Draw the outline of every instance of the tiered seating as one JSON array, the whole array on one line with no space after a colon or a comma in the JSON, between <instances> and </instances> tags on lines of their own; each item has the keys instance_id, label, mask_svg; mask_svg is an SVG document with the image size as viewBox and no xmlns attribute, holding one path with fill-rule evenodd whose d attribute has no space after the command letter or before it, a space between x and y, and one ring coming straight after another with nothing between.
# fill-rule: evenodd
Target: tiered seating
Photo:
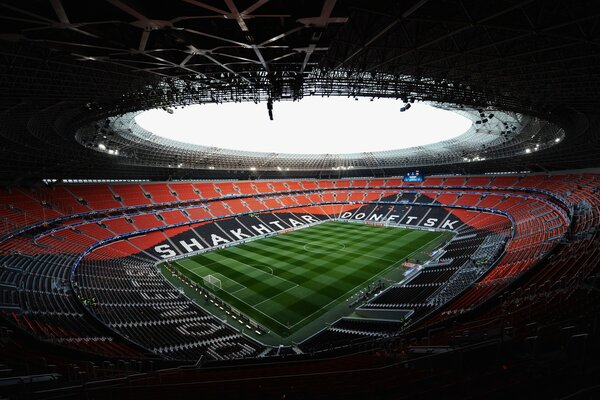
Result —
<instances>
[{"instance_id":1,"label":"tiered seating","mask_svg":"<svg viewBox=\"0 0 600 400\"><path fill-rule=\"evenodd\" d=\"M451 193L440 193L437 198L436 201L442 204L449 205L453 205L457 198L457 194Z\"/></svg>"},{"instance_id":2,"label":"tiered seating","mask_svg":"<svg viewBox=\"0 0 600 400\"><path fill-rule=\"evenodd\" d=\"M402 186L402 179L398 178L388 178L390 179L386 179L385 185L391 187L397 187Z\"/></svg>"},{"instance_id":3,"label":"tiered seating","mask_svg":"<svg viewBox=\"0 0 600 400\"><path fill-rule=\"evenodd\" d=\"M283 184L288 188L289 191L299 191L303 190L303 188L300 183L299 181L287 181Z\"/></svg>"},{"instance_id":4,"label":"tiered seating","mask_svg":"<svg viewBox=\"0 0 600 400\"><path fill-rule=\"evenodd\" d=\"M454 203L456 205L462 205L469 206L474 205L478 203L482 195L478 194L472 194L466 193L468 194L463 194L458 197Z\"/></svg>"},{"instance_id":5,"label":"tiered seating","mask_svg":"<svg viewBox=\"0 0 600 400\"><path fill-rule=\"evenodd\" d=\"M144 230L153 228L161 226L164 226L164 223L160 220L153 214L146 214L144 215L132 216L133 223L138 230Z\"/></svg>"},{"instance_id":6,"label":"tiered seating","mask_svg":"<svg viewBox=\"0 0 600 400\"><path fill-rule=\"evenodd\" d=\"M367 180L361 179L354 179L352 182L352 187L361 188L366 187L367 185Z\"/></svg>"},{"instance_id":7,"label":"tiered seating","mask_svg":"<svg viewBox=\"0 0 600 400\"><path fill-rule=\"evenodd\" d=\"M429 284L416 284L418 285L409 284L400 286L396 286L379 296L369 304L371 307L376 306L384 306L388 308L392 306L399 308L410 308L422 305L426 305L426 301L440 286L440 284L427 283Z\"/></svg>"},{"instance_id":8,"label":"tiered seating","mask_svg":"<svg viewBox=\"0 0 600 400\"><path fill-rule=\"evenodd\" d=\"M480 212L476 211L457 208L452 208L454 209L449 209L451 213L457 217L464 222L463 228L468 229L468 228L473 227L477 227L472 223L478 216L482 215L486 217L498 217L492 214L481 214ZM499 217L497 218L504 220L507 226L509 225L509 221L507 221L503 218Z\"/></svg>"},{"instance_id":9,"label":"tiered seating","mask_svg":"<svg viewBox=\"0 0 600 400\"><path fill-rule=\"evenodd\" d=\"M365 192L361 191L351 191L353 192L349 192L348 201L354 202L363 201L365 196Z\"/></svg>"},{"instance_id":10,"label":"tiered seating","mask_svg":"<svg viewBox=\"0 0 600 400\"><path fill-rule=\"evenodd\" d=\"M343 190L342 191L338 191L334 192L335 197L337 202L344 202L348 201L350 194L350 192Z\"/></svg>"},{"instance_id":11,"label":"tiered seating","mask_svg":"<svg viewBox=\"0 0 600 400\"><path fill-rule=\"evenodd\" d=\"M491 186L500 187L508 187L515 186L519 180L520 178L517 176L497 176L492 178Z\"/></svg>"},{"instance_id":12,"label":"tiered seating","mask_svg":"<svg viewBox=\"0 0 600 400\"><path fill-rule=\"evenodd\" d=\"M65 230L58 233L46 235L39 238L36 240L37 245L47 248L50 248L70 254L74 254L82 252L91 244L96 241L89 238L85 239L85 237L77 238L80 240L70 240L66 238L70 236L70 239L73 239L73 235L69 235L68 231Z\"/></svg>"},{"instance_id":13,"label":"tiered seating","mask_svg":"<svg viewBox=\"0 0 600 400\"><path fill-rule=\"evenodd\" d=\"M552 248L553 243L546 241L552 238L547 238L544 233L538 233L537 236L533 236L525 231L526 236L522 239L514 240L507 245L504 255L490 273L484 277L481 281L472 287L456 301L447 307L436 319L441 319L459 314L469 310L496 294L511 281L535 265L538 260ZM539 220L535 218L518 223L517 226ZM535 230L530 224L529 227Z\"/></svg>"},{"instance_id":14,"label":"tiered seating","mask_svg":"<svg viewBox=\"0 0 600 400\"><path fill-rule=\"evenodd\" d=\"M365 341L365 339L371 339L376 335L368 335L362 332L356 332L345 330L341 330L329 328L310 338L301 344L303 348L310 352L327 349L334 349L338 347L347 346L354 343Z\"/></svg>"},{"instance_id":15,"label":"tiered seating","mask_svg":"<svg viewBox=\"0 0 600 400\"><path fill-rule=\"evenodd\" d=\"M419 275L414 278L411 282L416 285L431 284L437 284L445 282L455 273L458 267L454 266L453 267L445 266L440 267L432 267L424 268Z\"/></svg>"},{"instance_id":16,"label":"tiered seating","mask_svg":"<svg viewBox=\"0 0 600 400\"><path fill-rule=\"evenodd\" d=\"M8 192L0 190L0 220L4 220L5 224L0 224L0 228L4 225L4 231L11 231L29 225L45 221L62 215L62 213L52 209L51 204L45 204L33 198L27 193L15 188Z\"/></svg>"},{"instance_id":17,"label":"tiered seating","mask_svg":"<svg viewBox=\"0 0 600 400\"><path fill-rule=\"evenodd\" d=\"M120 184L116 185L112 185L112 189L116 195L117 195L121 198L122 202L125 206L137 206L151 204L151 200L146 196L140 185L136 184Z\"/></svg>"},{"instance_id":18,"label":"tiered seating","mask_svg":"<svg viewBox=\"0 0 600 400\"><path fill-rule=\"evenodd\" d=\"M8 268L12 273L10 278L15 288L12 292L12 296L6 297L7 291L3 289L1 309L4 316L21 329L48 342L96 352L108 356L130 356L137 354L125 345L115 343L115 338L102 332L93 320L82 312L79 302L73 295L67 282L69 273L68 262L72 260L64 256L44 255L46 256L4 256L0 258L3 270Z\"/></svg>"},{"instance_id":19,"label":"tiered seating","mask_svg":"<svg viewBox=\"0 0 600 400\"><path fill-rule=\"evenodd\" d=\"M301 183L302 187L306 190L315 190L319 188L319 186L316 181L310 181L305 180L301 181Z\"/></svg>"},{"instance_id":20,"label":"tiered seating","mask_svg":"<svg viewBox=\"0 0 600 400\"><path fill-rule=\"evenodd\" d=\"M268 209L273 208L277 208L281 205L277 205L279 204L275 202L274 205L266 205L266 203L259 198L246 198L242 201L244 201L245 205L246 208L252 211L259 211ZM240 212L244 212L248 210L242 210L244 211L240 211ZM272 198L271 201L273 201Z\"/></svg>"},{"instance_id":21,"label":"tiered seating","mask_svg":"<svg viewBox=\"0 0 600 400\"><path fill-rule=\"evenodd\" d=\"M247 200L235 199L231 200L227 200L222 203L226 203L229 209L230 213L238 214L241 213L249 212L250 210L247 206Z\"/></svg>"},{"instance_id":22,"label":"tiered seating","mask_svg":"<svg viewBox=\"0 0 600 400\"><path fill-rule=\"evenodd\" d=\"M191 207L186 209L187 214L188 214L190 219L193 220L202 220L212 218L212 216L209 212L207 207L202 206L200 207Z\"/></svg>"},{"instance_id":23,"label":"tiered seating","mask_svg":"<svg viewBox=\"0 0 600 400\"><path fill-rule=\"evenodd\" d=\"M57 186L46 187L38 190L42 199L47 199L48 203L52 204L53 208L63 212L63 214L74 214L92 211L90 207L79 202L77 200L74 194L68 190L68 187L62 186Z\"/></svg>"},{"instance_id":24,"label":"tiered seating","mask_svg":"<svg viewBox=\"0 0 600 400\"><path fill-rule=\"evenodd\" d=\"M181 201L191 201L200 199L199 190L194 187L191 183L169 183L168 185L177 195L177 199Z\"/></svg>"},{"instance_id":25,"label":"tiered seating","mask_svg":"<svg viewBox=\"0 0 600 400\"><path fill-rule=\"evenodd\" d=\"M11 205L3 204L0 208L0 233L8 233L33 224L39 223L44 221L29 215L20 209Z\"/></svg>"},{"instance_id":26,"label":"tiered seating","mask_svg":"<svg viewBox=\"0 0 600 400\"><path fill-rule=\"evenodd\" d=\"M91 259L105 260L109 260L115 258L125 257L139 253L140 249L127 240L117 240L119 241L112 242L98 249L92 253L88 256Z\"/></svg>"},{"instance_id":27,"label":"tiered seating","mask_svg":"<svg viewBox=\"0 0 600 400\"><path fill-rule=\"evenodd\" d=\"M160 213L166 225L171 225L188 222L191 220L179 210L172 210L170 211L165 211Z\"/></svg>"},{"instance_id":28,"label":"tiered seating","mask_svg":"<svg viewBox=\"0 0 600 400\"><path fill-rule=\"evenodd\" d=\"M522 285L503 297L502 305L493 309L488 312L488 318L497 315L513 315L517 318L522 311L526 311L526 322L542 318L550 309L552 315L556 312L559 305L564 304L577 289L598 267L600 238L596 227L600 222L598 210L598 183L596 177L579 177L578 190L566 195L573 204L577 204L585 200L583 209L578 209L575 215L571 236L571 240L560 245L548 261L541 268L537 268ZM479 291L490 290L489 284L482 284L473 289ZM551 182L546 181L547 187L562 187ZM587 222L579 225L578 218L583 218ZM548 306L554 302L555 306Z\"/></svg>"},{"instance_id":29,"label":"tiered seating","mask_svg":"<svg viewBox=\"0 0 600 400\"><path fill-rule=\"evenodd\" d=\"M351 184L350 180L337 180L339 181L335 181L335 187L338 188L348 188L352 185Z\"/></svg>"},{"instance_id":30,"label":"tiered seating","mask_svg":"<svg viewBox=\"0 0 600 400\"><path fill-rule=\"evenodd\" d=\"M528 175L530 176L525 176L521 178L515 186L522 187L530 188L534 188L541 184L545 181L551 177L544 175Z\"/></svg>"},{"instance_id":31,"label":"tiered seating","mask_svg":"<svg viewBox=\"0 0 600 400\"><path fill-rule=\"evenodd\" d=\"M214 359L238 358L256 355L260 346L246 339L219 320L207 314L184 297L161 277L152 264L142 260L113 260L109 263L86 262L79 267L76 278L79 296L96 299L94 305L88 308L109 327L156 353L168 358L196 360L205 354Z\"/></svg>"},{"instance_id":32,"label":"tiered seating","mask_svg":"<svg viewBox=\"0 0 600 400\"><path fill-rule=\"evenodd\" d=\"M165 184L143 184L142 187L145 193L149 193L154 203L161 203L174 202L178 200L176 196L172 194L170 188Z\"/></svg>"},{"instance_id":33,"label":"tiered seating","mask_svg":"<svg viewBox=\"0 0 600 400\"><path fill-rule=\"evenodd\" d=\"M101 226L96 223L90 223L86 224L80 225L76 228L88 236L100 240L109 238L115 235L107 229Z\"/></svg>"},{"instance_id":34,"label":"tiered seating","mask_svg":"<svg viewBox=\"0 0 600 400\"><path fill-rule=\"evenodd\" d=\"M263 198L261 202L265 205L264 209L276 209L282 207L283 205L277 198L267 197L269 198ZM256 211L255 207L252 203L247 200L247 201L250 206L252 210Z\"/></svg>"},{"instance_id":35,"label":"tiered seating","mask_svg":"<svg viewBox=\"0 0 600 400\"><path fill-rule=\"evenodd\" d=\"M204 199L211 199L218 198L222 196L221 192L217 191L217 187L211 183L197 183L192 186L200 193L200 197Z\"/></svg>"},{"instance_id":36,"label":"tiered seating","mask_svg":"<svg viewBox=\"0 0 600 400\"><path fill-rule=\"evenodd\" d=\"M472 262L481 258L478 254L482 251L487 236L482 232L477 235L462 235L452 240L444 249L444 253L430 265L426 265L418 273L411 275L407 281L400 284L391 286L380 295L368 302L364 307L369 309L391 309L412 310L411 319L417 320L433 310L439 304L441 298L445 299L453 297L469 285L485 271L485 266L480 266L481 269L479 273L473 268ZM490 255L492 259L498 248Z\"/></svg>"},{"instance_id":37,"label":"tiered seating","mask_svg":"<svg viewBox=\"0 0 600 400\"><path fill-rule=\"evenodd\" d=\"M447 177L443 183L445 187L446 186L450 187L455 186L464 186L465 184L465 178L463 177ZM430 184L430 182L427 183Z\"/></svg>"},{"instance_id":38,"label":"tiered seating","mask_svg":"<svg viewBox=\"0 0 600 400\"><path fill-rule=\"evenodd\" d=\"M90 185L58 185L53 188L33 191L14 189L0 193L4 207L0 208L4 232L78 212L92 214L87 216L75 216L0 243L0 308L5 316L22 329L55 342L98 352L116 352L120 345L113 336L102 333L81 307L82 303L110 327L166 358L195 359L202 353L215 360L255 355L259 346L222 326L191 303L184 312L193 312L196 317L185 316L173 317L178 311L154 308L153 304L182 304L187 301L169 286L159 288L157 276L143 274L159 256L149 250L158 244L177 241L197 228L234 240L228 229L260 222L268 226L274 215L259 212L291 207L277 212L278 216L302 214L323 218L364 215L396 216L394 223L402 223L405 216L414 217L408 225L424 224L435 219L435 228L456 217L461 223L449 225L459 236L445 248L445 253L432 265L426 266L402 285L395 285L364 307L373 308L410 309L416 311L410 319L426 324L439 322L474 309L483 302L501 293L508 284L526 276L528 291L551 296L564 291L589 275L598 265L599 181L594 174L572 174L568 175L427 178L423 184L406 184L399 178L378 179L177 183ZM328 343L376 337L390 332L358 326L364 322L342 320L325 331ZM70 267L76 257L101 240L159 228L163 229L113 242L98 248L86 257L84 266L98 268L90 276L78 269L79 299L69 290ZM497 238L508 238L503 255L480 276L469 275L468 260L479 257L498 243ZM483 207L509 214L510 220L501 215L448 206ZM131 215L95 213L96 210L112 210L126 206L136 209L126 211ZM176 224L219 218L230 218L218 222L169 227ZM569 235L565 211L573 208L573 221ZM528 188L543 189L565 198L568 204L559 199ZM458 296L446 304L438 302L448 293ZM230 215L250 212L259 214L231 219ZM177 334L191 326L195 327L191 336ZM401 205L377 204L380 200L405 203ZM542 269L535 266L552 252ZM518 292L516 298L526 302L528 296ZM202 199L205 204L185 204ZM121 275L120 268L135 275ZM168 206L159 203L183 202ZM447 186L462 186L447 191ZM350 202L356 204L320 204ZM292 227L284 222L282 228Z\"/></svg>"},{"instance_id":39,"label":"tiered seating","mask_svg":"<svg viewBox=\"0 0 600 400\"><path fill-rule=\"evenodd\" d=\"M368 183L368 187L373 188L379 188L384 187L385 181L384 179L370 179Z\"/></svg>"},{"instance_id":40,"label":"tiered seating","mask_svg":"<svg viewBox=\"0 0 600 400\"><path fill-rule=\"evenodd\" d=\"M503 201L503 197L497 195L489 194L487 195L483 195L481 199L477 204L477 206L484 208L493 208L498 204Z\"/></svg>"},{"instance_id":41,"label":"tiered seating","mask_svg":"<svg viewBox=\"0 0 600 400\"><path fill-rule=\"evenodd\" d=\"M105 210L123 207L124 203L119 201L114 198L114 194L110 187L106 185L69 185L67 188L76 198L80 203L84 203L94 210Z\"/></svg>"},{"instance_id":42,"label":"tiered seating","mask_svg":"<svg viewBox=\"0 0 600 400\"><path fill-rule=\"evenodd\" d=\"M342 318L332 325L334 328L351 330L354 331L362 331L370 333L383 334L391 334L396 333L404 324L398 321L382 320L363 318Z\"/></svg>"},{"instance_id":43,"label":"tiered seating","mask_svg":"<svg viewBox=\"0 0 600 400\"><path fill-rule=\"evenodd\" d=\"M255 182L237 182L235 186L239 189L238 190L241 194L248 195L253 195L258 193L255 188L256 187L254 183Z\"/></svg>"},{"instance_id":44,"label":"tiered seating","mask_svg":"<svg viewBox=\"0 0 600 400\"><path fill-rule=\"evenodd\" d=\"M233 183L229 182L221 182L219 183L215 183L214 185L215 189L219 192L220 196L226 196L237 195L241 194Z\"/></svg>"},{"instance_id":45,"label":"tiered seating","mask_svg":"<svg viewBox=\"0 0 600 400\"><path fill-rule=\"evenodd\" d=\"M105 220L104 223L110 231L111 231L116 235L118 235L126 233L131 232L132 228L131 223L122 218L117 218L113 219Z\"/></svg>"},{"instance_id":46,"label":"tiered seating","mask_svg":"<svg viewBox=\"0 0 600 400\"><path fill-rule=\"evenodd\" d=\"M311 201L307 196L303 195L297 195L293 197L295 199L297 204L311 204Z\"/></svg>"},{"instance_id":47,"label":"tiered seating","mask_svg":"<svg viewBox=\"0 0 600 400\"><path fill-rule=\"evenodd\" d=\"M443 183L444 185L444 178L440 177L426 177L423 183L422 182L422 186L442 186Z\"/></svg>"},{"instance_id":48,"label":"tiered seating","mask_svg":"<svg viewBox=\"0 0 600 400\"><path fill-rule=\"evenodd\" d=\"M487 187L490 186L490 181L491 177L487 176L473 176L475 177L471 177L467 178L467 183L465 183L469 186L483 186Z\"/></svg>"},{"instance_id":49,"label":"tiered seating","mask_svg":"<svg viewBox=\"0 0 600 400\"><path fill-rule=\"evenodd\" d=\"M336 200L333 193L329 192L324 192L321 194L321 198L322 198L324 202L332 202Z\"/></svg>"},{"instance_id":50,"label":"tiered seating","mask_svg":"<svg viewBox=\"0 0 600 400\"><path fill-rule=\"evenodd\" d=\"M256 191L261 194L271 193L275 190L272 189L271 183L262 181L255 181L254 184L256 188Z\"/></svg>"},{"instance_id":51,"label":"tiered seating","mask_svg":"<svg viewBox=\"0 0 600 400\"><path fill-rule=\"evenodd\" d=\"M317 193L313 193L306 196L311 203L315 204L323 202L323 199L321 194Z\"/></svg>"},{"instance_id":52,"label":"tiered seating","mask_svg":"<svg viewBox=\"0 0 600 400\"><path fill-rule=\"evenodd\" d=\"M329 180L320 180L315 182L317 183L317 184L320 189L327 189L334 188L334 182Z\"/></svg>"},{"instance_id":53,"label":"tiered seating","mask_svg":"<svg viewBox=\"0 0 600 400\"><path fill-rule=\"evenodd\" d=\"M159 243L163 242L166 238L163 232L159 231L155 231L132 237L127 240L133 247L128 249L136 252L132 254L135 254L151 247Z\"/></svg>"},{"instance_id":54,"label":"tiered seating","mask_svg":"<svg viewBox=\"0 0 600 400\"><path fill-rule=\"evenodd\" d=\"M215 217L222 217L227 216L231 214L231 210L229 208L228 204L222 201L216 201L209 204L209 210L212 216Z\"/></svg>"},{"instance_id":55,"label":"tiered seating","mask_svg":"<svg viewBox=\"0 0 600 400\"><path fill-rule=\"evenodd\" d=\"M510 223L505 217L496 214L492 214L476 213L472 218L468 220L468 224L466 229L477 230L482 230L498 232L503 232L507 231L510 227ZM464 211L454 209L453 212L454 214L461 213L465 215L473 216L473 212L464 213Z\"/></svg>"},{"instance_id":56,"label":"tiered seating","mask_svg":"<svg viewBox=\"0 0 600 400\"><path fill-rule=\"evenodd\" d=\"M289 188L284 181L275 181L270 183L271 187L272 186L274 194L275 193L279 193L286 192L290 190Z\"/></svg>"},{"instance_id":57,"label":"tiered seating","mask_svg":"<svg viewBox=\"0 0 600 400\"><path fill-rule=\"evenodd\" d=\"M282 205L287 207L291 206L296 206L299 204L295 201L295 197L283 196L278 198Z\"/></svg>"}]
</instances>

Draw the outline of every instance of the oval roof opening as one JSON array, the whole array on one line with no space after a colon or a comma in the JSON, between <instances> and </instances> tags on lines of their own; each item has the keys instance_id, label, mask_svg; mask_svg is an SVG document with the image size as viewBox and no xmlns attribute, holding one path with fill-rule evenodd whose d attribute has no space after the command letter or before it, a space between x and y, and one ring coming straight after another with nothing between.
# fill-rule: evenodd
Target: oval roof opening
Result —
<instances>
[{"instance_id":1,"label":"oval roof opening","mask_svg":"<svg viewBox=\"0 0 600 400\"><path fill-rule=\"evenodd\" d=\"M186 143L235 150L269 153L300 154L348 154L403 149L430 144L454 138L463 134L471 127L472 121L457 113L440 109L424 103L414 103L406 112L399 112L403 104L400 100L359 98L335 97L306 97L297 102L287 101L274 102L273 107L274 120L270 120L266 102L256 104L252 102L193 105L170 110L156 109L145 111L136 116L135 120L138 125L158 136Z\"/></svg>"}]
</instances>

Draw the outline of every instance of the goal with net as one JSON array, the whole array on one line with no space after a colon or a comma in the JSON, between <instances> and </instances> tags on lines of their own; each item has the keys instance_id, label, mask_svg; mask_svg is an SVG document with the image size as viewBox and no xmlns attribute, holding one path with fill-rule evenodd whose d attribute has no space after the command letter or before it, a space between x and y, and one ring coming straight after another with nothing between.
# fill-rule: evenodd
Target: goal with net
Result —
<instances>
[{"instance_id":1,"label":"goal with net","mask_svg":"<svg viewBox=\"0 0 600 400\"><path fill-rule=\"evenodd\" d=\"M208 275L203 277L203 279L205 286L214 290L219 290L222 288L221 285L221 280L211 274Z\"/></svg>"}]
</instances>

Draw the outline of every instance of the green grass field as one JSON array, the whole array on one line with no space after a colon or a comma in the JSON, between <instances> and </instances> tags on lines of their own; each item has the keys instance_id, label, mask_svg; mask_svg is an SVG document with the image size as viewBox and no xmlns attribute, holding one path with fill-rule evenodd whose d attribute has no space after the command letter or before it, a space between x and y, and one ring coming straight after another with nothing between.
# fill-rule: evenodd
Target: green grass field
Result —
<instances>
[{"instance_id":1,"label":"green grass field","mask_svg":"<svg viewBox=\"0 0 600 400\"><path fill-rule=\"evenodd\" d=\"M212 275L221 281L221 290L212 290L220 298L268 329L284 337L310 322L370 283L376 281L387 272L400 266L407 257L423 259L427 256L423 252L439 241L444 233L339 222L329 222L323 224L195 256L175 262L175 268L202 285L205 276Z\"/></svg>"}]
</instances>

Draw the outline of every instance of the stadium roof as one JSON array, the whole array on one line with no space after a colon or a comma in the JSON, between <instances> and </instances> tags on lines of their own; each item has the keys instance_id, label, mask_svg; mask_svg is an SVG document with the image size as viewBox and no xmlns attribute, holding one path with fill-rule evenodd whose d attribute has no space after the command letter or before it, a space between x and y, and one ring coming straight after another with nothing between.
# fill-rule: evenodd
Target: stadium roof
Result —
<instances>
[{"instance_id":1,"label":"stadium roof","mask_svg":"<svg viewBox=\"0 0 600 400\"><path fill-rule=\"evenodd\" d=\"M266 103L293 100L309 95L383 97L432 102L473 114L503 113L510 118L527 118L535 124L548 120L565 129L566 135L559 144L524 153L525 141L518 152L497 148L503 155L472 163L472 154L452 153L451 166L436 167L421 157L404 164L364 154L360 170L333 169L327 159L306 160L287 176L383 175L401 172L410 167L426 166L429 171L477 172L568 169L600 166L597 110L600 105L600 4L596 1L504 1L484 2L475 0L421 1L392 1L324 0L318 1L236 0L148 2L139 0L41 0L28 2L1 0L0 67L0 144L4 154L0 162L0 180L8 183L46 178L169 178L248 177L248 171L238 158L222 158L222 168L206 169L207 163L178 168L182 156L199 157L146 143L114 131L111 124L138 111L158 107L168 108L199 102L257 101ZM129 150L115 156L91 147L93 130ZM252 176L281 176L281 172L268 167ZM558 132L553 125L547 125L547 140Z\"/></svg>"}]
</instances>

